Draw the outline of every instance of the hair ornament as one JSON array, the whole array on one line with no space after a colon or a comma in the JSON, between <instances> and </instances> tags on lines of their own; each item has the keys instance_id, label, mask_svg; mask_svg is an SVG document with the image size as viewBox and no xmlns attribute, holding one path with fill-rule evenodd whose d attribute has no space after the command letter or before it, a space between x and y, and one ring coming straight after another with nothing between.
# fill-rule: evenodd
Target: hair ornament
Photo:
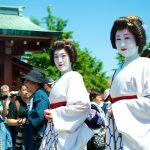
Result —
<instances>
[{"instance_id":1,"label":"hair ornament","mask_svg":"<svg viewBox=\"0 0 150 150\"><path fill-rule=\"evenodd\" d=\"M71 44L71 40L69 39L65 39L64 41L65 45L70 46Z\"/></svg>"},{"instance_id":2,"label":"hair ornament","mask_svg":"<svg viewBox=\"0 0 150 150\"><path fill-rule=\"evenodd\" d=\"M128 24L129 26L133 26L133 22L137 21L138 22L142 25L143 23L141 19L139 17L135 16L127 16L126 18L128 19L129 23Z\"/></svg>"},{"instance_id":3,"label":"hair ornament","mask_svg":"<svg viewBox=\"0 0 150 150\"><path fill-rule=\"evenodd\" d=\"M71 50L73 47L72 43L70 39L66 39L64 40L65 46L66 46L70 48Z\"/></svg>"},{"instance_id":4,"label":"hair ornament","mask_svg":"<svg viewBox=\"0 0 150 150\"><path fill-rule=\"evenodd\" d=\"M127 26L132 26L134 25L130 22L126 23L129 25Z\"/></svg>"},{"instance_id":5,"label":"hair ornament","mask_svg":"<svg viewBox=\"0 0 150 150\"><path fill-rule=\"evenodd\" d=\"M127 16L126 18L131 22L136 21L139 19L137 16Z\"/></svg>"},{"instance_id":6,"label":"hair ornament","mask_svg":"<svg viewBox=\"0 0 150 150\"><path fill-rule=\"evenodd\" d=\"M126 23L130 26L133 26L133 22L138 20L138 17L134 16L127 16L126 18L128 19L128 23Z\"/></svg>"}]
</instances>

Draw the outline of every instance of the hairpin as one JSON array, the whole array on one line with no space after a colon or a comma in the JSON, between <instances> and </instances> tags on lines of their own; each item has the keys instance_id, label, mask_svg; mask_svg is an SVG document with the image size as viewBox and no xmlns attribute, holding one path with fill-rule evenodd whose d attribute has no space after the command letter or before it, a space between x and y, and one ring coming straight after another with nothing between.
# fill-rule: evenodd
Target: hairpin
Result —
<instances>
[{"instance_id":1,"label":"hairpin","mask_svg":"<svg viewBox=\"0 0 150 150\"><path fill-rule=\"evenodd\" d=\"M127 16L126 18L130 21L132 22L139 19L138 18L137 16Z\"/></svg>"}]
</instances>

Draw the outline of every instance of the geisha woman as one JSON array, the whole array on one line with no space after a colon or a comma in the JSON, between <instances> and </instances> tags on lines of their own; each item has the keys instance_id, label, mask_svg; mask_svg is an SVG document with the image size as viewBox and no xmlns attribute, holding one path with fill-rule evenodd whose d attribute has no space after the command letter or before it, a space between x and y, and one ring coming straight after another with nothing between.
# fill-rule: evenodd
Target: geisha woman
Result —
<instances>
[{"instance_id":1,"label":"geisha woman","mask_svg":"<svg viewBox=\"0 0 150 150\"><path fill-rule=\"evenodd\" d=\"M79 150L83 148L91 137L92 137L93 133L91 130L84 122L88 115L90 111L90 103L89 96L84 84L82 76L77 72L72 70L72 66L75 61L77 56L76 51L74 46L71 42L67 40L68 41L56 41L51 49L51 59L53 63L61 73L61 78L56 82L51 91L50 96L50 109L45 110L45 117L48 121L48 123L42 143L40 150Z\"/></svg>"},{"instance_id":2,"label":"geisha woman","mask_svg":"<svg viewBox=\"0 0 150 150\"><path fill-rule=\"evenodd\" d=\"M108 124L106 138L106 149L111 150L150 150L150 59L148 58L140 57L139 54L141 53L146 42L146 38L145 31L143 27L142 22L140 18L135 16L129 16L127 17L121 17L116 20L113 25L111 32L111 38L110 36L112 47L118 50L118 51L125 59L123 64L121 64L114 74L114 75L110 91L111 103L111 107L110 114L108 118Z\"/></svg>"}]
</instances>

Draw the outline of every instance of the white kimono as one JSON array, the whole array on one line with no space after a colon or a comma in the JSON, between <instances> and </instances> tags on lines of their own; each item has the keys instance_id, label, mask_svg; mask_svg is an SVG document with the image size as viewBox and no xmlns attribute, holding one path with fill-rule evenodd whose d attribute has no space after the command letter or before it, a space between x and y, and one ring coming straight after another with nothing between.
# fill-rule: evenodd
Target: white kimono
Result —
<instances>
[{"instance_id":1,"label":"white kimono","mask_svg":"<svg viewBox=\"0 0 150 150\"><path fill-rule=\"evenodd\" d=\"M111 150L117 149L130 150L150 150L150 58L138 57L125 63L125 65L117 71L111 86L110 94L112 98L120 97L125 96L137 95L137 98L131 99L126 99L118 101L112 104L112 108L114 119L110 117L109 118L107 131L106 136L106 149Z\"/></svg>"},{"instance_id":2,"label":"white kimono","mask_svg":"<svg viewBox=\"0 0 150 150\"><path fill-rule=\"evenodd\" d=\"M55 108L51 110L53 119L53 122L49 122L47 126L40 150L76 150L82 149L83 147L93 135L93 133L91 129L88 128L84 122L90 111L90 102L88 93L84 85L83 79L81 75L77 72L73 71L70 71L62 76L55 84L51 92L50 97L50 101L51 105L56 104L54 103L66 102L66 106L62 106Z\"/></svg>"}]
</instances>

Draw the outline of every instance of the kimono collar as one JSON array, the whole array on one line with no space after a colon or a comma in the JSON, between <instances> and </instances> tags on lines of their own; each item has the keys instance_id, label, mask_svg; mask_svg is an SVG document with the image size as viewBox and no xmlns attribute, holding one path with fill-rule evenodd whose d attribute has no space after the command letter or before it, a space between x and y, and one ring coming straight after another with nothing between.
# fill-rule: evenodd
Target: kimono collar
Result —
<instances>
[{"instance_id":1,"label":"kimono collar","mask_svg":"<svg viewBox=\"0 0 150 150\"><path fill-rule=\"evenodd\" d=\"M129 57L125 58L125 63L131 62L132 61L138 58L139 56L139 54L137 52L136 54Z\"/></svg>"},{"instance_id":2,"label":"kimono collar","mask_svg":"<svg viewBox=\"0 0 150 150\"><path fill-rule=\"evenodd\" d=\"M125 60L123 64L121 65L121 69L125 67L134 60L138 58L139 58L139 54L137 52L136 54L127 58L125 58Z\"/></svg>"}]
</instances>

